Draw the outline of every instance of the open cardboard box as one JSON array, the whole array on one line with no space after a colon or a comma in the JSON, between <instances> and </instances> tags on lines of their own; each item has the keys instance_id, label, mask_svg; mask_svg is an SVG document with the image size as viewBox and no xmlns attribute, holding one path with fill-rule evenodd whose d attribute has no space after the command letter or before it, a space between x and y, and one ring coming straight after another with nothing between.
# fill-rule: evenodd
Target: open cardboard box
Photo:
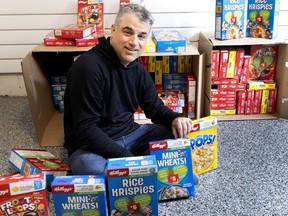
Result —
<instances>
[{"instance_id":1,"label":"open cardboard box","mask_svg":"<svg viewBox=\"0 0 288 216\"><path fill-rule=\"evenodd\" d=\"M40 146L63 146L64 141L63 114L56 110L53 102L51 85L48 79L52 76L58 76L65 75L73 62L75 57L90 49L92 47L50 47L39 45L26 55L22 62L22 70L32 116L36 132ZM193 55L193 64L192 68L197 80L196 89L197 87L196 100L196 117L199 118L203 116L202 108L204 103L204 99L203 95L204 91L204 85L203 68L205 54L200 55L196 47L190 45L184 55ZM166 53L144 53L143 55L176 55L178 54Z\"/></svg>"},{"instance_id":2,"label":"open cardboard box","mask_svg":"<svg viewBox=\"0 0 288 216\"><path fill-rule=\"evenodd\" d=\"M213 48L218 47L225 46L245 46L267 44L279 44L277 63L275 76L276 86L278 88L277 97L276 114L266 114L244 115L229 115L217 116L217 120L239 120L268 119L283 118L288 119L288 45L287 40L278 39L247 38L228 40L217 40L207 37L204 33L200 32L199 37L199 41L198 48L200 53L206 53L205 74L205 84L203 98L205 94L204 107L204 116L210 115L210 107L211 75L211 55Z\"/></svg>"}]
</instances>

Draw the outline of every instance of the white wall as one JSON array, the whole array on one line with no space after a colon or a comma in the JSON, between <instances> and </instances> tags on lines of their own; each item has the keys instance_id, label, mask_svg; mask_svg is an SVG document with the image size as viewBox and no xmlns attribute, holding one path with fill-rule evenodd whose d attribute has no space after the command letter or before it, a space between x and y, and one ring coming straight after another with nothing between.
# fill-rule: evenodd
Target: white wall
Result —
<instances>
[{"instance_id":1,"label":"white wall","mask_svg":"<svg viewBox=\"0 0 288 216\"><path fill-rule=\"evenodd\" d=\"M33 0L25 1L21 0L5 1L0 1L0 95L9 95L13 96L20 95L26 95L26 93L20 64L23 57L33 48L43 41L43 37L53 29L57 27L72 23L76 23L77 0ZM213 36L214 26L215 0L145 0L146 8L152 12L155 19L154 29L177 29L189 40L197 41L199 31L208 32ZM119 0L104 0L104 18L105 30L109 31L112 23L119 8ZM282 38L288 39L288 0L280 0L280 14L278 36Z\"/></svg>"}]
</instances>

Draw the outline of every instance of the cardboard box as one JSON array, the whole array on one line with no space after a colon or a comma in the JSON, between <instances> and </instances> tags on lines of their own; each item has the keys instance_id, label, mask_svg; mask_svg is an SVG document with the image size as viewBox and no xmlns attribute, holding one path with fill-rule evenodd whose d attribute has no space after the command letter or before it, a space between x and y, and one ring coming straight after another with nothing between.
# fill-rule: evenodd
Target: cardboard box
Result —
<instances>
[{"instance_id":1,"label":"cardboard box","mask_svg":"<svg viewBox=\"0 0 288 216\"><path fill-rule=\"evenodd\" d=\"M198 48L200 53L206 53L207 61L205 64L206 66L205 81L204 96L205 94L204 109L204 116L211 115L210 105L211 97L213 90L211 90L211 60L211 56L212 50L217 49L224 46L239 46L240 43L241 46L249 48L253 45L278 45L278 56L276 64L275 76L274 78L278 90L277 94L276 113L272 114L256 114L247 116L245 115L229 115L225 114L222 116L217 115L217 120L244 120L263 119L267 119L284 118L288 119L288 89L287 85L288 79L288 69L287 65L288 59L288 45L286 41L280 38L271 39L255 38L243 38L232 40L218 40L211 38L207 37L204 33L200 32L199 37L199 44ZM215 113L223 113L218 111Z\"/></svg>"},{"instance_id":2,"label":"cardboard box","mask_svg":"<svg viewBox=\"0 0 288 216\"><path fill-rule=\"evenodd\" d=\"M150 154L156 156L157 163L158 167L158 180L157 184L158 188L158 199L159 201L179 199L183 198L187 198L194 195L194 182L192 168L192 159L191 154L190 139L172 139L170 140L165 140L153 141L149 142L150 150Z\"/></svg>"},{"instance_id":3,"label":"cardboard box","mask_svg":"<svg viewBox=\"0 0 288 216\"><path fill-rule=\"evenodd\" d=\"M190 140L192 155L193 172L197 174L202 174L214 169L218 168L218 133L217 118L212 116L208 116L198 119L194 120L193 123L194 123L193 128L188 135L185 136Z\"/></svg>"},{"instance_id":4,"label":"cardboard box","mask_svg":"<svg viewBox=\"0 0 288 216\"><path fill-rule=\"evenodd\" d=\"M236 1L226 0L216 0L216 4L215 23L215 38L218 39L223 40L232 39L243 38L245 35L245 27L247 0L240 0Z\"/></svg>"},{"instance_id":5,"label":"cardboard box","mask_svg":"<svg viewBox=\"0 0 288 216\"><path fill-rule=\"evenodd\" d=\"M52 183L52 191L54 204L56 215L87 215L108 216L108 211L105 180L105 177L100 175L93 176L93 175L75 175L71 176L56 176Z\"/></svg>"},{"instance_id":6,"label":"cardboard box","mask_svg":"<svg viewBox=\"0 0 288 216\"><path fill-rule=\"evenodd\" d=\"M267 38L269 39L274 38L277 36L278 26L279 14L280 4L280 0L267 0L263 1L255 0L248 0L247 17L247 19L245 23L247 23L246 32L246 36L248 37L261 38Z\"/></svg>"},{"instance_id":7,"label":"cardboard box","mask_svg":"<svg viewBox=\"0 0 288 216\"><path fill-rule=\"evenodd\" d=\"M65 176L70 169L70 167L61 160L49 152L45 150L39 149L27 149L13 148L8 161L16 170L25 175L30 174L38 174L43 173L46 175L47 185L50 186L53 180L54 176Z\"/></svg>"},{"instance_id":8,"label":"cardboard box","mask_svg":"<svg viewBox=\"0 0 288 216\"><path fill-rule=\"evenodd\" d=\"M108 159L107 170L107 182L108 186L110 214L115 215L119 212L123 216L127 216L133 213L133 214L157 216L158 214L157 180L157 175L158 169L156 159L154 155L143 156L122 158L118 158Z\"/></svg>"},{"instance_id":9,"label":"cardboard box","mask_svg":"<svg viewBox=\"0 0 288 216\"><path fill-rule=\"evenodd\" d=\"M3 177L0 178L0 215L6 216L25 215L42 215L49 216L48 202L46 190L46 185L45 174L34 174L32 175L15 175Z\"/></svg>"},{"instance_id":10,"label":"cardboard box","mask_svg":"<svg viewBox=\"0 0 288 216\"><path fill-rule=\"evenodd\" d=\"M157 52L177 52L175 53L181 52L185 52L186 50L186 40L181 34L179 31L172 31L156 30L152 30L152 38L156 45L156 48Z\"/></svg>"},{"instance_id":11,"label":"cardboard box","mask_svg":"<svg viewBox=\"0 0 288 216\"><path fill-rule=\"evenodd\" d=\"M25 56L21 63L24 81L28 100L30 105L31 113L36 133L40 146L63 146L64 140L63 115L55 108L52 95L51 84L51 78L55 77L55 82L61 84L66 78L65 76L71 65L74 61L75 57L80 55L92 48L90 47L49 47L41 45L38 45ZM192 69L198 82L196 88L196 115L200 117L203 113L202 108L204 104L203 89L204 91L204 82L203 73L205 54L200 55L195 46L189 44L187 47L187 51L183 54L192 56L193 62ZM149 56L155 54L146 54L140 57L148 60ZM166 55L177 57L177 54L168 54Z\"/></svg>"}]
</instances>

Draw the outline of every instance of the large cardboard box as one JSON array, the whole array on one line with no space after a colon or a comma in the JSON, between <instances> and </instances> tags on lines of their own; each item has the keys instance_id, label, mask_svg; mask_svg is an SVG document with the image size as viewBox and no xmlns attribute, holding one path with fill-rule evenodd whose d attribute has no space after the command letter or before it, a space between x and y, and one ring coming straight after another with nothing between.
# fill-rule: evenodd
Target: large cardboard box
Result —
<instances>
[{"instance_id":1,"label":"large cardboard box","mask_svg":"<svg viewBox=\"0 0 288 216\"><path fill-rule=\"evenodd\" d=\"M91 47L57 47L45 46L41 44L28 53L22 61L22 70L26 89L36 133L39 141L39 146L62 146L64 142L63 113L60 113L55 107L53 100L50 78L65 76L72 63L74 62L74 58L91 49ZM186 52L180 54L192 56L192 70L197 80L196 95L196 119L203 115L202 107L204 103L204 99L203 95L204 91L204 81L203 66L205 57L205 53L200 55L197 49L192 43L187 46ZM165 55L170 56L176 56L179 54L173 53L143 53L144 57L153 56L161 56Z\"/></svg>"},{"instance_id":2,"label":"large cardboard box","mask_svg":"<svg viewBox=\"0 0 288 216\"><path fill-rule=\"evenodd\" d=\"M268 119L283 118L288 119L288 58L288 42L282 39L278 38L273 39L255 38L243 38L239 39L229 40L222 41L207 37L204 33L200 32L199 37L199 44L198 48L201 53L206 53L206 69L205 76L206 74L204 92L205 92L204 107L204 115L208 116L212 114L210 109L211 89L211 70L210 66L212 61L211 56L212 50L220 47L235 46L239 46L239 45L248 47L252 45L259 45L263 44L278 45L278 54L275 75L276 86L278 90L277 95L276 109L276 113L274 114L234 115L227 115L217 116L217 120L239 120Z\"/></svg>"}]
</instances>

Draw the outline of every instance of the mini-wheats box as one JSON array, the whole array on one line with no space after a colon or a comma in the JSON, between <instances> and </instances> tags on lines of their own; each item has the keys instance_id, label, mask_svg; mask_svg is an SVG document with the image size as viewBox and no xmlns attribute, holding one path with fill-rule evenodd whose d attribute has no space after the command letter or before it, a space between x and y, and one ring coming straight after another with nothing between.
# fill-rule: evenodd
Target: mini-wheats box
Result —
<instances>
[{"instance_id":1,"label":"mini-wheats box","mask_svg":"<svg viewBox=\"0 0 288 216\"><path fill-rule=\"evenodd\" d=\"M158 216L157 182L157 165L155 155L148 155L146 156L142 156L122 158L118 158L108 159L107 172L108 191L110 214L114 216L115 215L127 216L134 215L141 215Z\"/></svg>"},{"instance_id":2,"label":"mini-wheats box","mask_svg":"<svg viewBox=\"0 0 288 216\"><path fill-rule=\"evenodd\" d=\"M106 195L105 176L99 175L73 175L71 176L59 176L55 177L52 183L52 191L55 209L56 215L59 216L69 215L74 216L84 216L88 215L99 216L107 216L108 214L107 200Z\"/></svg>"},{"instance_id":3,"label":"mini-wheats box","mask_svg":"<svg viewBox=\"0 0 288 216\"><path fill-rule=\"evenodd\" d=\"M77 23L80 25L95 24L96 26L96 32L104 32L104 1L102 0L78 0L78 19Z\"/></svg>"},{"instance_id":4,"label":"mini-wheats box","mask_svg":"<svg viewBox=\"0 0 288 216\"><path fill-rule=\"evenodd\" d=\"M280 4L280 0L248 0L247 18L246 23L246 36L249 37L260 38L264 38L271 39L276 37L277 36L278 26L279 14Z\"/></svg>"},{"instance_id":5,"label":"mini-wheats box","mask_svg":"<svg viewBox=\"0 0 288 216\"><path fill-rule=\"evenodd\" d=\"M45 174L34 174L30 175L15 175L0 177L0 215L3 216L49 216L48 203L47 199L46 186Z\"/></svg>"},{"instance_id":6,"label":"mini-wheats box","mask_svg":"<svg viewBox=\"0 0 288 216\"><path fill-rule=\"evenodd\" d=\"M61 160L49 152L43 149L29 149L13 148L10 155L9 162L16 170L25 175L30 174L44 173L46 176L47 186L50 186L53 180L54 176L62 176L67 174L70 169L70 167Z\"/></svg>"},{"instance_id":7,"label":"mini-wheats box","mask_svg":"<svg viewBox=\"0 0 288 216\"><path fill-rule=\"evenodd\" d=\"M186 40L179 31L173 31L175 30L170 31L162 30L152 30L152 38L156 45L156 51L159 52L185 52L186 50Z\"/></svg>"},{"instance_id":8,"label":"mini-wheats box","mask_svg":"<svg viewBox=\"0 0 288 216\"><path fill-rule=\"evenodd\" d=\"M158 201L171 200L183 198L187 198L194 195L194 184L192 168L192 163L190 143L190 139L172 139L170 140L151 141L149 144L150 148L150 154L156 156L158 167Z\"/></svg>"},{"instance_id":9,"label":"mini-wheats box","mask_svg":"<svg viewBox=\"0 0 288 216\"><path fill-rule=\"evenodd\" d=\"M197 174L201 174L214 169L218 168L218 136L217 119L213 116L207 116L193 121L193 128L190 133L186 136L190 141L192 156L193 171Z\"/></svg>"},{"instance_id":10,"label":"mini-wheats box","mask_svg":"<svg viewBox=\"0 0 288 216\"><path fill-rule=\"evenodd\" d=\"M231 39L243 38L245 35L245 24L246 16L247 0L216 0L215 25L215 38L218 39L222 40Z\"/></svg>"}]
</instances>

